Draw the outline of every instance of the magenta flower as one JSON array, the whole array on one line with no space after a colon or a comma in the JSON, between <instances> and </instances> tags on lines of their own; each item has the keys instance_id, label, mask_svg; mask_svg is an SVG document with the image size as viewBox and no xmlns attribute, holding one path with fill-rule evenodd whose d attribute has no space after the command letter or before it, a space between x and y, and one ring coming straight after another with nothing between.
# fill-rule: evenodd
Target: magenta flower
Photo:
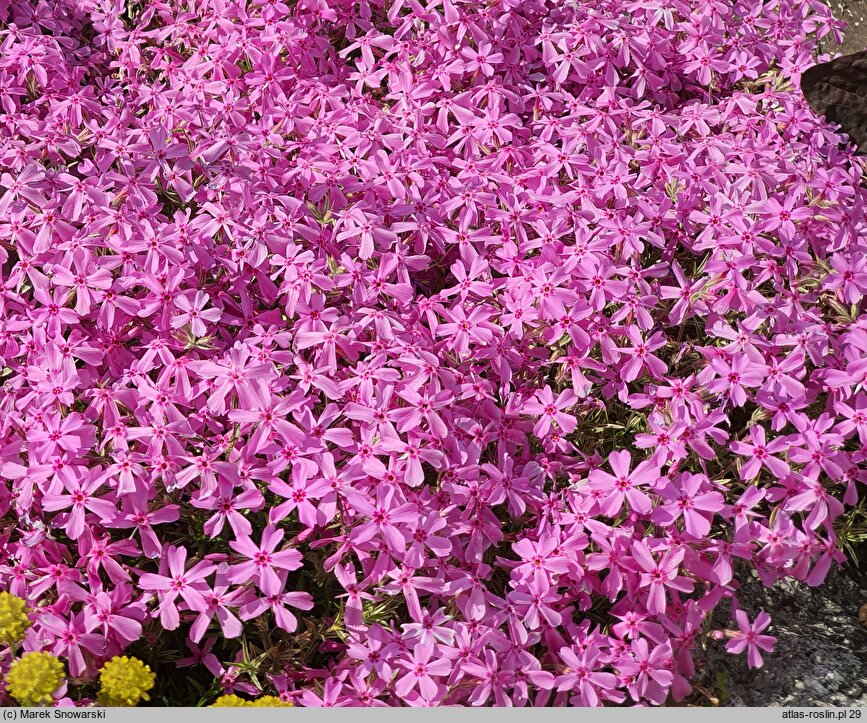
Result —
<instances>
[{"instance_id":1,"label":"magenta flower","mask_svg":"<svg viewBox=\"0 0 867 723\"><path fill-rule=\"evenodd\" d=\"M61 704L84 700L106 658L137 654L174 629L180 662L207 690L276 696L301 706L660 705L684 700L697 673L693 657L706 623L727 600L738 610L742 576L820 584L845 557L840 529L867 482L867 199L862 165L844 132L807 108L798 82L819 54L819 39L839 40L839 22L822 2L603 3L266 0L249 3L40 2L0 2L0 107L3 113L0 204L0 587L25 599L34 617L21 650L55 650L70 673ZM154 694L180 704L209 703L158 677Z\"/></svg>"},{"instance_id":2,"label":"magenta flower","mask_svg":"<svg viewBox=\"0 0 867 723\"><path fill-rule=\"evenodd\" d=\"M647 610L652 613L664 613L667 606L666 596L667 588L683 592L690 592L693 587L692 581L678 573L685 554L683 549L667 551L658 562L653 557L647 545L642 541L634 541L632 547L633 556L641 571L640 575L641 587L648 587L647 602Z\"/></svg>"},{"instance_id":3,"label":"magenta flower","mask_svg":"<svg viewBox=\"0 0 867 723\"><path fill-rule=\"evenodd\" d=\"M608 691L614 689L617 681L616 676L611 673L599 671L601 654L599 650L593 651L589 650L579 653L568 647L564 647L559 650L559 656L565 665L565 669L561 675L557 676L555 684L559 691L567 690L575 692L578 704L590 707L601 705L600 693L604 694Z\"/></svg>"},{"instance_id":4,"label":"magenta flower","mask_svg":"<svg viewBox=\"0 0 867 723\"><path fill-rule=\"evenodd\" d=\"M41 208L46 204L47 200L40 191L38 184L45 176L44 171L35 162L27 165L15 176L8 173L0 174L0 187L6 189L0 199L0 214L5 214L16 200L23 200Z\"/></svg>"},{"instance_id":5,"label":"magenta flower","mask_svg":"<svg viewBox=\"0 0 867 723\"><path fill-rule=\"evenodd\" d=\"M62 656L68 660L70 676L81 676L87 669L88 664L85 655L100 656L106 651L106 640L101 634L87 632L84 613L71 616L68 620L53 613L49 612L39 617L39 625L55 639L49 646L50 651L56 656Z\"/></svg>"},{"instance_id":6,"label":"magenta flower","mask_svg":"<svg viewBox=\"0 0 867 723\"><path fill-rule=\"evenodd\" d=\"M243 627L240 621L231 611L228 606L237 606L246 592L240 588L229 592L229 584L226 577L227 565L217 566L213 588L202 587L197 591L201 593L197 601L192 602L189 606L199 614L190 629L190 640L196 644L202 639L212 619L216 618L224 638L234 638L241 635Z\"/></svg>"},{"instance_id":7,"label":"magenta flower","mask_svg":"<svg viewBox=\"0 0 867 723\"><path fill-rule=\"evenodd\" d=\"M653 377L658 378L664 375L667 370L665 363L652 353L665 345L664 335L658 332L645 341L639 328L632 325L627 332L627 337L631 343L631 346L619 349L619 353L630 358L620 369L621 378L627 382L635 380L645 370Z\"/></svg>"},{"instance_id":8,"label":"magenta flower","mask_svg":"<svg viewBox=\"0 0 867 723\"><path fill-rule=\"evenodd\" d=\"M696 538L704 538L710 532L713 516L724 508L724 501L721 492L707 489L708 481L704 475L694 475L682 472L676 483L670 483L659 491L660 496L667 500L665 504L654 509L652 519L665 525L671 525L678 519L683 519L684 526L688 534Z\"/></svg>"},{"instance_id":9,"label":"magenta flower","mask_svg":"<svg viewBox=\"0 0 867 723\"><path fill-rule=\"evenodd\" d=\"M206 322L213 323L218 321L221 316L221 310L212 308L208 309L205 308L209 300L209 294L197 290L191 300L188 296L180 296L175 301L175 306L182 312L172 318L172 328L180 328L188 324L194 336L199 337L205 336L207 332Z\"/></svg>"},{"instance_id":10,"label":"magenta flower","mask_svg":"<svg viewBox=\"0 0 867 723\"><path fill-rule=\"evenodd\" d=\"M637 698L649 697L661 703L674 680L674 675L669 668L672 661L672 651L669 645L664 643L656 645L651 649L646 639L640 638L632 642L631 647L632 659L623 659L618 663L618 667L621 672L633 678Z\"/></svg>"},{"instance_id":11,"label":"magenta flower","mask_svg":"<svg viewBox=\"0 0 867 723\"><path fill-rule=\"evenodd\" d=\"M759 386L765 378L767 371L766 365L753 363L746 356L738 355L729 363L719 358L711 360L710 365L719 377L706 385L709 391L723 394L729 398L735 406L743 406L747 400L746 388Z\"/></svg>"},{"instance_id":12,"label":"magenta flower","mask_svg":"<svg viewBox=\"0 0 867 723\"><path fill-rule=\"evenodd\" d=\"M839 254L833 254L830 259L831 272L824 278L824 288L836 291L837 295L846 303L851 305L859 303L867 290L867 261L863 258L851 259Z\"/></svg>"},{"instance_id":13,"label":"magenta flower","mask_svg":"<svg viewBox=\"0 0 867 723\"><path fill-rule=\"evenodd\" d=\"M235 487L231 482L221 479L218 483L217 493L193 498L190 503L197 508L214 511L214 515L206 521L203 529L205 533L211 537L218 537L227 521L234 535L251 535L252 527L250 523L240 510L257 510L264 506L265 502L263 495L258 489L247 489L235 494Z\"/></svg>"},{"instance_id":14,"label":"magenta flower","mask_svg":"<svg viewBox=\"0 0 867 723\"><path fill-rule=\"evenodd\" d=\"M437 695L439 687L435 678L448 674L452 666L450 661L443 657L434 659L436 645L421 642L415 645L413 651L406 658L398 660L398 666L404 670L403 674L399 676L395 684L395 692L402 698L407 698L415 688L425 700L431 700Z\"/></svg>"},{"instance_id":15,"label":"magenta flower","mask_svg":"<svg viewBox=\"0 0 867 723\"><path fill-rule=\"evenodd\" d=\"M292 485L288 484L278 479L273 480L269 485L270 490L286 501L272 507L269 513L269 520L273 525L281 521L295 509L299 519L306 526L312 527L325 520L318 511L315 502L322 497L331 489L331 485L324 479L309 479L318 471L316 465L306 460L300 460L292 467Z\"/></svg>"},{"instance_id":16,"label":"magenta flower","mask_svg":"<svg viewBox=\"0 0 867 723\"><path fill-rule=\"evenodd\" d=\"M761 634L770 624L771 620L769 615L763 611L759 613L754 622L750 623L745 612L739 609L735 611L735 617L740 629L726 645L726 651L737 654L747 650L747 659L749 667L754 668L762 667L763 661L760 651L772 652L776 641L776 637Z\"/></svg>"},{"instance_id":17,"label":"magenta flower","mask_svg":"<svg viewBox=\"0 0 867 723\"><path fill-rule=\"evenodd\" d=\"M360 587L355 570L351 566L336 564L334 570L335 577L342 587L346 590L345 594L338 595L338 599L346 599L344 611L346 624L349 629L356 628L362 625L363 617L363 600L375 600L374 596L366 592Z\"/></svg>"},{"instance_id":18,"label":"magenta flower","mask_svg":"<svg viewBox=\"0 0 867 723\"><path fill-rule=\"evenodd\" d=\"M169 546L165 550L165 556L160 563L161 574L144 573L139 577L138 584L141 589L157 593L159 601L158 610L161 624L168 630L176 629L180 623L179 610L175 601L179 596L190 609L201 609L205 604L202 594L204 587L202 581L216 570L215 565L205 560L199 561L188 570L186 569L187 549Z\"/></svg>"},{"instance_id":19,"label":"magenta flower","mask_svg":"<svg viewBox=\"0 0 867 723\"><path fill-rule=\"evenodd\" d=\"M625 499L631 509L642 514L649 514L652 504L650 498L644 491L637 488L642 484L654 488L660 475L660 469L648 461L640 462L634 470L630 471L631 456L628 451L611 452L608 459L614 475L598 470L593 470L588 477L591 489L598 490L604 494L600 501L600 511L604 516L615 517L620 513Z\"/></svg>"},{"instance_id":20,"label":"magenta flower","mask_svg":"<svg viewBox=\"0 0 867 723\"><path fill-rule=\"evenodd\" d=\"M313 609L313 599L309 592L298 592L280 592L268 595L263 598L258 598L243 605L240 610L241 619L246 620L260 616L265 610L270 609L273 614L278 627L290 633L295 632L298 626L298 619L287 607L293 607L304 611ZM280 572L281 587L285 587L285 572Z\"/></svg>"},{"instance_id":21,"label":"magenta flower","mask_svg":"<svg viewBox=\"0 0 867 723\"><path fill-rule=\"evenodd\" d=\"M748 481L754 479L762 466L766 467L772 474L779 478L783 477L791 471L789 465L774 455L788 448L787 442L780 437L767 444L764 429L755 425L750 431L752 444L736 441L731 443L730 449L737 454L751 457L740 469L740 478Z\"/></svg>"},{"instance_id":22,"label":"magenta flower","mask_svg":"<svg viewBox=\"0 0 867 723\"><path fill-rule=\"evenodd\" d=\"M534 434L541 437L547 435L552 428L552 424L556 424L558 429L567 434L573 432L577 425L577 419L572 415L566 414L563 410L572 406L578 400L570 389L560 392L555 398L549 386L536 393L535 401L524 402L523 411L538 418L533 430Z\"/></svg>"},{"instance_id":23,"label":"magenta flower","mask_svg":"<svg viewBox=\"0 0 867 723\"><path fill-rule=\"evenodd\" d=\"M486 42L480 43L477 50L469 47L463 49L462 54L465 59L465 69L470 72L480 71L487 76L493 75L494 71L494 65L502 62L504 58L503 54L492 51L492 45Z\"/></svg>"},{"instance_id":24,"label":"magenta flower","mask_svg":"<svg viewBox=\"0 0 867 723\"><path fill-rule=\"evenodd\" d=\"M508 691L514 682L514 672L507 670L501 670L495 652L489 649L485 651L483 660L476 662L470 662L463 665L463 671L469 676L473 676L481 681L481 685L477 686L470 697L469 702L475 706L485 705L492 698L493 704L499 707L513 705Z\"/></svg>"},{"instance_id":25,"label":"magenta flower","mask_svg":"<svg viewBox=\"0 0 867 723\"><path fill-rule=\"evenodd\" d=\"M47 415L44 419L44 430L33 430L30 434L30 441L34 443L43 443L39 445L45 452L58 452L62 450L69 452L78 452L93 443L93 427L84 423L83 419L80 415L73 413L61 419L55 415Z\"/></svg>"},{"instance_id":26,"label":"magenta flower","mask_svg":"<svg viewBox=\"0 0 867 723\"><path fill-rule=\"evenodd\" d=\"M490 315L486 312L479 308L474 308L468 313L462 306L458 306L444 314L448 322L437 325L437 333L442 336L448 336L448 344L458 355L465 356L471 344L485 344L493 339L496 326L488 320Z\"/></svg>"},{"instance_id":27,"label":"magenta flower","mask_svg":"<svg viewBox=\"0 0 867 723\"><path fill-rule=\"evenodd\" d=\"M359 243L359 257L366 260L372 256L377 244L385 246L394 242L397 237L394 233L383 228L372 215L359 208L353 208L344 215L344 229L337 233L336 240L341 241L352 239L357 239Z\"/></svg>"},{"instance_id":28,"label":"magenta flower","mask_svg":"<svg viewBox=\"0 0 867 723\"><path fill-rule=\"evenodd\" d=\"M796 196L788 196L782 204L775 198L771 198L751 204L746 210L759 214L763 219L762 224L765 231L778 231L782 238L789 239L795 234L795 223L810 218L813 214L812 210L806 207L795 208Z\"/></svg>"},{"instance_id":29,"label":"magenta flower","mask_svg":"<svg viewBox=\"0 0 867 723\"><path fill-rule=\"evenodd\" d=\"M106 496L101 497L93 494L103 486L103 477L98 472L95 474L91 473L90 478L82 482L64 478L63 483L66 494L46 494L42 501L43 508L48 511L70 510L66 515L66 521L63 526L67 535L72 539L78 539L85 532L87 513L92 512L99 519L107 521L113 519L116 513L115 503Z\"/></svg>"},{"instance_id":30,"label":"magenta flower","mask_svg":"<svg viewBox=\"0 0 867 723\"><path fill-rule=\"evenodd\" d=\"M192 655L175 661L178 667L190 667L196 665L202 665L215 677L223 676L224 670L217 657L212 651L216 639L211 637L206 639L204 643L201 647L189 640L185 642Z\"/></svg>"},{"instance_id":31,"label":"magenta flower","mask_svg":"<svg viewBox=\"0 0 867 723\"><path fill-rule=\"evenodd\" d=\"M175 522L180 519L180 508L176 505L167 505L158 510L147 511L147 504L140 506L141 501L131 497L125 497L128 509L118 512L116 518L106 526L124 529L134 528L139 536L144 554L150 558L160 557L163 548L158 536L152 526Z\"/></svg>"},{"instance_id":32,"label":"magenta flower","mask_svg":"<svg viewBox=\"0 0 867 723\"><path fill-rule=\"evenodd\" d=\"M208 406L214 413L222 413L226 407L226 399L232 393L245 406L256 406L264 401L264 382L273 377L273 370L265 363L251 363L251 350L243 346L237 346L228 353L227 363L201 362L197 364L197 371L205 378L215 380L215 386L208 399Z\"/></svg>"},{"instance_id":33,"label":"magenta flower","mask_svg":"<svg viewBox=\"0 0 867 723\"><path fill-rule=\"evenodd\" d=\"M560 543L555 539L547 537L536 543L526 538L520 540L512 545L514 552L519 555L523 562L514 568L514 572L518 574L518 579L535 579L539 577L547 583L550 576L564 573L569 571L571 566L569 561L558 548Z\"/></svg>"},{"instance_id":34,"label":"magenta flower","mask_svg":"<svg viewBox=\"0 0 867 723\"><path fill-rule=\"evenodd\" d=\"M119 585L111 594L101 591L94 594L89 600L84 610L85 629L89 634L98 629L104 638L115 637L126 644L134 642L141 638L143 628L142 621L145 616L144 607L139 605L128 605L124 604L125 597L131 593L129 587Z\"/></svg>"},{"instance_id":35,"label":"magenta flower","mask_svg":"<svg viewBox=\"0 0 867 723\"><path fill-rule=\"evenodd\" d=\"M270 525L263 530L261 537L261 543L258 547L247 535L238 535L236 539L230 542L230 547L249 560L229 567L227 579L232 584L254 581L265 595L273 595L282 590L277 569L292 571L302 567L302 556L296 549L286 549L275 551L277 546L284 537L285 531Z\"/></svg>"}]
</instances>

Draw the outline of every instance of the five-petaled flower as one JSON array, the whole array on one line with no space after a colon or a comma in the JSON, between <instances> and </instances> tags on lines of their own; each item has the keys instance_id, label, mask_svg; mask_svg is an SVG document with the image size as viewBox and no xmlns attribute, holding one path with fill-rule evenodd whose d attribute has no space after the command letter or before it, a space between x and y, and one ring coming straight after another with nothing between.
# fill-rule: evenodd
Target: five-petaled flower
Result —
<instances>
[{"instance_id":1,"label":"five-petaled flower","mask_svg":"<svg viewBox=\"0 0 867 723\"><path fill-rule=\"evenodd\" d=\"M747 653L748 667L755 668L761 667L763 662L760 651L772 652L777 638L762 633L771 624L770 616L764 611L760 612L753 623L750 623L747 614L739 608L734 614L740 630L735 632L731 640L727 643L726 648L731 653L742 653L745 649Z\"/></svg>"}]
</instances>

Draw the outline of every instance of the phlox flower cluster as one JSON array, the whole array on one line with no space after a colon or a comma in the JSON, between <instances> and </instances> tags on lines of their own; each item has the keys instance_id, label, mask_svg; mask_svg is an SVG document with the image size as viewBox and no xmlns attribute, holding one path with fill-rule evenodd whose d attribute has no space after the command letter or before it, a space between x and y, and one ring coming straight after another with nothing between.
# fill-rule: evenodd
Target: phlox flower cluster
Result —
<instances>
[{"instance_id":1,"label":"phlox flower cluster","mask_svg":"<svg viewBox=\"0 0 867 723\"><path fill-rule=\"evenodd\" d=\"M739 604L739 583L754 573L768 586L788 577L815 586L846 556L844 534L864 494L867 452L867 231L862 164L844 136L809 110L796 82L815 61L817 40L843 29L820 0L0 0L0 588L27 603L6 612L15 634L0 657L3 676L18 656L39 652L61 661L69 681L53 699L67 706L93 703L99 671L112 659L140 661L114 673L124 697L191 704L259 699L308 706L660 704L689 697L701 646L722 646L756 667L775 647L768 615Z\"/></svg>"}]
</instances>

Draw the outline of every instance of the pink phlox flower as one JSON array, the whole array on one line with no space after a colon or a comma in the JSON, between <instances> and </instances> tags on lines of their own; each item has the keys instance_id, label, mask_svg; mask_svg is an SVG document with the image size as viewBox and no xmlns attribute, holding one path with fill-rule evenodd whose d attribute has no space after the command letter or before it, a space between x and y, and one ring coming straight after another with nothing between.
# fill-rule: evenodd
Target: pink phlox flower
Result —
<instances>
[{"instance_id":1,"label":"pink phlox flower","mask_svg":"<svg viewBox=\"0 0 867 723\"><path fill-rule=\"evenodd\" d=\"M180 613L176 603L178 596L191 610L200 609L204 604L202 592L205 587L202 581L214 572L216 565L205 560L199 561L188 570L186 569L187 551L184 547L168 546L164 551L164 555L160 560L160 574L145 573L140 576L138 584L141 589L157 594L159 601L158 611L161 624L168 630L175 630L180 625Z\"/></svg>"},{"instance_id":2,"label":"pink phlox flower","mask_svg":"<svg viewBox=\"0 0 867 723\"><path fill-rule=\"evenodd\" d=\"M46 612L38 617L37 625L49 634L55 639L45 647L56 656L65 658L68 663L70 675L74 677L83 676L88 666L88 656L92 660L104 654L106 647L106 640L104 636L97 633L87 632L87 626L84 612L72 614L66 619L50 612Z\"/></svg>"},{"instance_id":3,"label":"pink phlox flower","mask_svg":"<svg viewBox=\"0 0 867 723\"><path fill-rule=\"evenodd\" d=\"M267 397L265 384L276 375L272 365L252 362L253 354L251 348L238 343L227 354L225 360L218 362L206 361L193 363L195 370L205 378L214 380L214 387L208 396L208 408L217 415L226 411L226 399L236 398L243 407L248 408L266 403Z\"/></svg>"},{"instance_id":4,"label":"pink phlox flower","mask_svg":"<svg viewBox=\"0 0 867 723\"><path fill-rule=\"evenodd\" d=\"M632 545L632 555L640 570L640 583L642 588L647 588L647 610L653 614L664 613L666 609L666 588L678 591L689 592L693 590L693 580L678 574L685 552L683 548L669 550L664 553L658 561L654 559L647 544L643 541L635 540Z\"/></svg>"},{"instance_id":5,"label":"pink phlox flower","mask_svg":"<svg viewBox=\"0 0 867 723\"><path fill-rule=\"evenodd\" d=\"M782 477L789 473L790 469L789 465L775 455L786 450L789 446L788 442L783 438L778 437L770 442L766 442L765 431L761 426L753 426L750 430L751 443L735 441L729 445L731 451L739 455L751 457L740 469L740 478L749 482L757 477L761 467L765 467L775 476Z\"/></svg>"},{"instance_id":6,"label":"pink phlox flower","mask_svg":"<svg viewBox=\"0 0 867 723\"><path fill-rule=\"evenodd\" d=\"M605 664L601 651L588 649L578 653L573 648L562 647L558 654L566 668L558 675L555 683L558 691L574 691L576 695L576 702L580 705L591 707L601 706L600 696L615 688L618 679L614 674L600 670Z\"/></svg>"},{"instance_id":7,"label":"pink phlox flower","mask_svg":"<svg viewBox=\"0 0 867 723\"><path fill-rule=\"evenodd\" d=\"M174 663L179 667L189 667L197 665L203 665L213 675L218 678L224 674L225 670L215 654L212 652L216 639L213 637L207 637L201 647L187 638L185 642L192 655L179 659Z\"/></svg>"},{"instance_id":8,"label":"pink phlox flower","mask_svg":"<svg viewBox=\"0 0 867 723\"><path fill-rule=\"evenodd\" d=\"M65 516L64 530L71 539L78 539L85 532L88 513L92 513L100 520L111 521L116 515L116 504L111 495L98 496L94 493L104 485L100 469L89 471L84 480L64 479L65 492L58 494L48 494L43 497L42 502L43 509L50 511L70 510Z\"/></svg>"},{"instance_id":9,"label":"pink phlox flower","mask_svg":"<svg viewBox=\"0 0 867 723\"><path fill-rule=\"evenodd\" d=\"M246 620L258 617L270 608L278 627L290 633L295 632L298 626L297 617L287 608L291 607L301 610L311 610L314 604L312 596L308 592L300 591L285 592L288 570L282 569L277 572L279 580L279 591L247 602L240 609L240 616L242 620Z\"/></svg>"},{"instance_id":10,"label":"pink phlox flower","mask_svg":"<svg viewBox=\"0 0 867 723\"><path fill-rule=\"evenodd\" d=\"M397 666L404 671L398 677L395 683L395 693L402 698L406 699L413 690L417 689L420 695L426 700L433 700L438 693L441 685L437 679L448 674L452 667L451 663L446 657L436 657L438 646L432 643L418 642L407 656L397 660Z\"/></svg>"},{"instance_id":11,"label":"pink phlox flower","mask_svg":"<svg viewBox=\"0 0 867 723\"><path fill-rule=\"evenodd\" d=\"M642 461L630 472L631 454L626 450L612 452L608 459L613 475L598 469L589 473L588 480L591 488L606 493L600 501L600 512L606 516L613 517L618 515L625 500L631 509L641 514L648 514L652 506L650 497L638 487L645 485L653 488L660 476L660 469L650 461Z\"/></svg>"},{"instance_id":12,"label":"pink phlox flower","mask_svg":"<svg viewBox=\"0 0 867 723\"><path fill-rule=\"evenodd\" d=\"M667 367L664 362L652 353L667 343L663 334L658 331L645 340L638 326L630 326L627 330L627 337L632 345L628 347L622 347L618 349L620 354L630 358L620 369L620 376L626 382L635 381L645 369L652 378L660 378L667 372Z\"/></svg>"},{"instance_id":13,"label":"pink phlox flower","mask_svg":"<svg viewBox=\"0 0 867 723\"><path fill-rule=\"evenodd\" d=\"M84 610L84 620L87 633L98 629L106 639L115 638L125 645L132 643L140 639L143 630L142 623L146 617L146 608L140 603L130 603L132 588L123 583L110 592L100 591L90 595Z\"/></svg>"},{"instance_id":14,"label":"pink phlox flower","mask_svg":"<svg viewBox=\"0 0 867 723\"><path fill-rule=\"evenodd\" d=\"M202 337L206 335L207 331L206 323L216 323L220 319L222 311L215 308L205 308L209 301L209 294L197 290L191 299L188 295L179 296L175 301L175 306L182 312L172 317L171 324L173 328L180 328L188 324L193 335L197 337Z\"/></svg>"},{"instance_id":15,"label":"pink phlox flower","mask_svg":"<svg viewBox=\"0 0 867 723\"><path fill-rule=\"evenodd\" d=\"M152 559L160 556L163 546L152 526L176 522L180 517L180 507L176 505L166 505L157 509L149 510L146 501L136 496L125 496L122 500L122 507L111 522L106 524L107 527L125 529L134 528L140 538L143 554Z\"/></svg>"},{"instance_id":16,"label":"pink phlox flower","mask_svg":"<svg viewBox=\"0 0 867 723\"><path fill-rule=\"evenodd\" d=\"M660 643L651 648L645 638L639 638L632 641L630 650L631 658L623 657L617 662L617 668L623 673L631 677L635 687L636 699L645 698L652 700L655 704L661 704L665 699L674 680L674 675L669 668L672 661L673 654L669 643Z\"/></svg>"},{"instance_id":17,"label":"pink phlox flower","mask_svg":"<svg viewBox=\"0 0 867 723\"><path fill-rule=\"evenodd\" d=\"M227 579L227 573L228 567L224 562L216 567L213 588L203 585L197 589L200 594L189 606L199 614L190 629L190 640L196 644L203 638L211 621L215 616L224 638L232 638L239 637L243 631L243 627L240 621L229 608L239 606L247 595L247 591L240 588L229 591L230 585Z\"/></svg>"},{"instance_id":18,"label":"pink phlox flower","mask_svg":"<svg viewBox=\"0 0 867 723\"><path fill-rule=\"evenodd\" d=\"M727 362L720 358L711 359L710 366L719 376L707 383L707 389L712 392L723 394L729 398L735 406L740 407L745 405L747 400L747 388L758 388L766 378L768 369L764 364L753 362L745 355L737 355L731 362Z\"/></svg>"},{"instance_id":19,"label":"pink phlox flower","mask_svg":"<svg viewBox=\"0 0 867 723\"><path fill-rule=\"evenodd\" d=\"M363 600L371 601L375 599L373 595L364 591L363 586L357 579L355 568L349 564L337 564L334 569L335 576L346 592L337 596L338 599L346 598L344 610L347 629L351 630L362 625Z\"/></svg>"},{"instance_id":20,"label":"pink phlox flower","mask_svg":"<svg viewBox=\"0 0 867 723\"><path fill-rule=\"evenodd\" d=\"M559 393L555 399L552 389L547 386L537 392L533 400L525 402L522 411L538 418L533 430L534 435L541 437L546 435L551 429L553 424L556 424L558 429L567 434L573 432L577 425L576 416L568 414L563 411L574 405L577 400L575 393L568 389Z\"/></svg>"},{"instance_id":21,"label":"pink phlox flower","mask_svg":"<svg viewBox=\"0 0 867 723\"><path fill-rule=\"evenodd\" d=\"M226 579L233 584L241 584L253 581L265 595L274 595L282 590L277 570L282 569L290 571L300 568L303 563L302 555L297 550L289 548L275 551L285 534L284 530L268 524L262 532L260 545L256 545L248 535L239 535L229 543L230 547L249 561L230 566Z\"/></svg>"},{"instance_id":22,"label":"pink phlox flower","mask_svg":"<svg viewBox=\"0 0 867 723\"><path fill-rule=\"evenodd\" d=\"M296 511L300 522L307 527L313 527L318 524L325 524L325 514L320 513L315 502L331 490L331 485L321 477L315 477L318 471L317 465L310 460L300 459L293 464L291 473L292 483L288 484L281 479L273 479L267 488L285 501L271 507L269 514L269 522L274 525L287 517L292 511Z\"/></svg>"},{"instance_id":23,"label":"pink phlox flower","mask_svg":"<svg viewBox=\"0 0 867 723\"><path fill-rule=\"evenodd\" d=\"M758 668L764 665L760 651L772 652L777 641L773 636L762 634L765 629L770 625L771 619L769 615L763 611L759 613L754 622L750 623L746 613L742 609L735 610L735 616L739 629L725 647L728 652L737 654L747 650L747 661L750 668Z\"/></svg>"},{"instance_id":24,"label":"pink phlox flower","mask_svg":"<svg viewBox=\"0 0 867 723\"><path fill-rule=\"evenodd\" d=\"M265 500L261 492L255 487L244 489L236 493L234 484L227 479L220 479L215 494L204 495L200 492L192 497L190 501L193 507L215 512L204 524L204 532L212 538L217 537L222 531L226 521L235 535L249 535L253 532L251 524L240 510L259 511L265 504Z\"/></svg>"}]
</instances>

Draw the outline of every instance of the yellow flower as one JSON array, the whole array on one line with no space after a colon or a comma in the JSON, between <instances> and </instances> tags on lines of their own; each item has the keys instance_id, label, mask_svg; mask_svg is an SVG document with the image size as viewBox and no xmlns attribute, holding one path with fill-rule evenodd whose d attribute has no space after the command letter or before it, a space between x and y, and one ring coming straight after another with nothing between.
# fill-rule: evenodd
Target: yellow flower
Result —
<instances>
[{"instance_id":1,"label":"yellow flower","mask_svg":"<svg viewBox=\"0 0 867 723\"><path fill-rule=\"evenodd\" d=\"M64 668L62 663L54 656L47 652L30 652L24 654L21 658L12 663L6 677L7 691L23 706L50 705L53 701L53 695L62 683L64 675Z\"/></svg>"},{"instance_id":2,"label":"yellow flower","mask_svg":"<svg viewBox=\"0 0 867 723\"><path fill-rule=\"evenodd\" d=\"M251 702L251 707L292 707L292 703L281 700L279 697L271 695L264 695Z\"/></svg>"},{"instance_id":3,"label":"yellow flower","mask_svg":"<svg viewBox=\"0 0 867 723\"><path fill-rule=\"evenodd\" d=\"M31 622L27 614L27 606L24 599L6 592L0 592L0 642L10 645L14 645L20 642Z\"/></svg>"},{"instance_id":4,"label":"yellow flower","mask_svg":"<svg viewBox=\"0 0 867 723\"><path fill-rule=\"evenodd\" d=\"M140 700L149 700L148 692L154 685L155 676L149 667L137 658L124 656L116 656L106 663L101 670L99 701L106 706L131 707L137 705Z\"/></svg>"},{"instance_id":5,"label":"yellow flower","mask_svg":"<svg viewBox=\"0 0 867 723\"><path fill-rule=\"evenodd\" d=\"M251 706L252 702L233 694L227 694L219 697L212 703L211 707L247 707Z\"/></svg>"},{"instance_id":6,"label":"yellow flower","mask_svg":"<svg viewBox=\"0 0 867 723\"><path fill-rule=\"evenodd\" d=\"M247 700L233 694L219 696L210 707L292 707L292 703L282 701L279 697L270 695L265 695L253 700Z\"/></svg>"}]
</instances>

